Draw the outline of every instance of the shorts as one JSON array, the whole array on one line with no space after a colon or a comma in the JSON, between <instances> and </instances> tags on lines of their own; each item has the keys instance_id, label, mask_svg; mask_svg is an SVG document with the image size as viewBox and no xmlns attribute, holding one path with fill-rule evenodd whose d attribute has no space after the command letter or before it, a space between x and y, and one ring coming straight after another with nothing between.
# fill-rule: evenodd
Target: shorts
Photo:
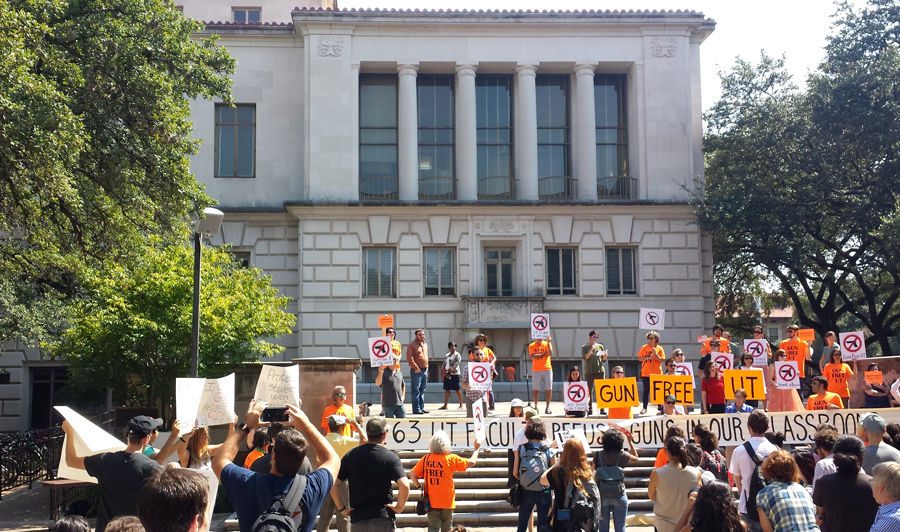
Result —
<instances>
[{"instance_id":1,"label":"shorts","mask_svg":"<svg viewBox=\"0 0 900 532\"><path fill-rule=\"evenodd\" d=\"M533 372L533 386L535 391L552 391L553 377L552 370L545 370L541 371L537 371Z\"/></svg>"},{"instance_id":2,"label":"shorts","mask_svg":"<svg viewBox=\"0 0 900 532\"><path fill-rule=\"evenodd\" d=\"M460 375L447 375L443 381L443 390L448 391L460 391Z\"/></svg>"}]
</instances>

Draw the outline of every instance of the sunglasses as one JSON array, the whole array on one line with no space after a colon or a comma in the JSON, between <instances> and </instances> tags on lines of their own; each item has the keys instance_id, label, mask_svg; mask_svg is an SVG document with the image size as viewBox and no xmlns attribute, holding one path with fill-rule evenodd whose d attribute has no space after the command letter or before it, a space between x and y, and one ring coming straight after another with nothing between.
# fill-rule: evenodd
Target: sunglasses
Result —
<instances>
[{"instance_id":1,"label":"sunglasses","mask_svg":"<svg viewBox=\"0 0 900 532\"><path fill-rule=\"evenodd\" d=\"M617 374L623 374L623 371L615 371L612 373Z\"/></svg>"},{"instance_id":2,"label":"sunglasses","mask_svg":"<svg viewBox=\"0 0 900 532\"><path fill-rule=\"evenodd\" d=\"M670 405L674 405L677 403L673 402L666 401L665 404Z\"/></svg>"},{"instance_id":3,"label":"sunglasses","mask_svg":"<svg viewBox=\"0 0 900 532\"><path fill-rule=\"evenodd\" d=\"M344 393L337 393L332 395L334 396L332 397L344 397L347 395Z\"/></svg>"}]
</instances>

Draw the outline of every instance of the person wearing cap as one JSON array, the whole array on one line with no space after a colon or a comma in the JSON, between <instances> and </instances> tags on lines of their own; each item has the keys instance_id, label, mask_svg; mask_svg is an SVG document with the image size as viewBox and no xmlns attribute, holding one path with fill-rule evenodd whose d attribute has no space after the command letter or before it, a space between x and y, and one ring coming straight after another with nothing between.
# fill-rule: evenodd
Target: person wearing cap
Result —
<instances>
[{"instance_id":1,"label":"person wearing cap","mask_svg":"<svg viewBox=\"0 0 900 532\"><path fill-rule=\"evenodd\" d=\"M883 417L878 414L870 412L860 415L857 434L866 444L863 456L862 469L870 476L875 466L880 463L892 461L900 461L900 451L884 442L883 438L886 430L886 423Z\"/></svg>"},{"instance_id":2,"label":"person wearing cap","mask_svg":"<svg viewBox=\"0 0 900 532\"><path fill-rule=\"evenodd\" d=\"M446 411L451 391L455 391L458 399L458 409L463 408L463 400L460 388L460 376L461 356L457 349L457 344L452 341L448 342L449 351L445 356L441 369L444 394L444 404L437 409Z\"/></svg>"},{"instance_id":3,"label":"person wearing cap","mask_svg":"<svg viewBox=\"0 0 900 532\"><path fill-rule=\"evenodd\" d=\"M532 360L533 400L535 404L535 408L539 408L538 396L540 391L545 391L546 407L544 413L548 415L551 414L550 405L552 398L552 394L553 376L551 360L553 355L553 348L550 337L545 340L541 339L534 339L528 346L528 353Z\"/></svg>"},{"instance_id":4,"label":"person wearing cap","mask_svg":"<svg viewBox=\"0 0 900 532\"><path fill-rule=\"evenodd\" d=\"M341 460L350 450L367 442L366 436L356 419L337 414L332 414L327 419L329 430L325 437ZM337 480L332 490L332 495L324 499L318 518L316 528L317 532L327 532L330 528L332 516L336 516L336 527L339 532L348 532L350 528L349 519L338 510L340 502L334 495L334 490L341 490L345 493L344 497L346 501L346 484ZM359 436L343 436L343 429L348 426Z\"/></svg>"},{"instance_id":5,"label":"person wearing cap","mask_svg":"<svg viewBox=\"0 0 900 532\"><path fill-rule=\"evenodd\" d=\"M782 340L779 344L779 348L785 351L787 361L792 361L797 363L802 390L811 388L811 382L807 380L805 372L806 361L811 360L812 356L807 342L799 338L799 326L795 324L790 324L786 329L787 339Z\"/></svg>"},{"instance_id":6,"label":"person wearing cap","mask_svg":"<svg viewBox=\"0 0 900 532\"><path fill-rule=\"evenodd\" d=\"M409 496L410 484L398 455L384 446L390 427L384 417L375 417L368 420L366 427L367 442L349 451L341 461L338 479L349 484L349 501L342 492L335 491L333 495L339 511L350 518L352 529L382 532L395 530L395 515L402 513ZM396 502L392 503L392 482L397 482L398 494Z\"/></svg>"},{"instance_id":7,"label":"person wearing cap","mask_svg":"<svg viewBox=\"0 0 900 532\"><path fill-rule=\"evenodd\" d=\"M353 407L345 403L346 397L346 390L344 386L337 385L333 388L332 395L332 404L325 407L320 424L320 428L323 435L327 435L329 428L327 418L333 415L340 415L346 418L353 418L355 415ZM342 436L351 436L351 426L345 423L342 427Z\"/></svg>"},{"instance_id":8,"label":"person wearing cap","mask_svg":"<svg viewBox=\"0 0 900 532\"><path fill-rule=\"evenodd\" d=\"M583 345L581 349L582 358L584 363L586 377L591 396L591 402L592 404L596 401L594 381L607 378L608 370L608 353L604 345L598 342L599 335L596 330L589 331L589 342ZM605 408L600 412L605 414Z\"/></svg>"},{"instance_id":9,"label":"person wearing cap","mask_svg":"<svg viewBox=\"0 0 900 532\"><path fill-rule=\"evenodd\" d=\"M68 466L85 471L98 481L100 500L96 530L103 532L111 519L123 515L136 515L138 499L141 489L150 477L161 468L160 464L145 455L143 451L149 442L152 432L160 426L160 420L144 416L135 416L129 420L127 427L127 445L124 450L97 454L89 456L79 456L75 448L75 432L70 423L65 420L62 427L66 435L65 459ZM178 425L173 425L172 432L163 450L172 449L179 435Z\"/></svg>"},{"instance_id":10,"label":"person wearing cap","mask_svg":"<svg viewBox=\"0 0 900 532\"><path fill-rule=\"evenodd\" d=\"M300 532L311 532L322 504L331 491L340 462L336 453L303 411L293 405L286 405L288 420L275 438L271 453L271 470L267 473L257 473L232 463L240 445L248 433L259 426L261 413L267 406L265 402L252 400L242 423L228 425L228 434L221 448L212 461L213 470L227 494L237 514L241 532L251 532L256 519L269 508L274 498L288 491L297 478L305 477L306 484L301 495L297 517L301 518L299 523L295 521L296 530ZM317 469L305 475L298 473L310 446L318 459L319 465Z\"/></svg>"},{"instance_id":11,"label":"person wearing cap","mask_svg":"<svg viewBox=\"0 0 900 532\"><path fill-rule=\"evenodd\" d=\"M160 418L153 418L153 422L158 423L157 427L152 430L148 443L142 452L148 457L153 458L158 454L158 451L153 445L158 437L159 431L159 427L163 425L163 420Z\"/></svg>"}]
</instances>

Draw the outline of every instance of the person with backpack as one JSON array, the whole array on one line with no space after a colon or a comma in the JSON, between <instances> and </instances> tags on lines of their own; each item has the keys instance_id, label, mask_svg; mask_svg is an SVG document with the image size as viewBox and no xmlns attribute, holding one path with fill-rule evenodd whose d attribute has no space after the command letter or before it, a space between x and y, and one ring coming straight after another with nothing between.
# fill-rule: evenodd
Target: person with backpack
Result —
<instances>
[{"instance_id":1,"label":"person with backpack","mask_svg":"<svg viewBox=\"0 0 900 532\"><path fill-rule=\"evenodd\" d=\"M674 532L676 524L689 505L689 493L699 487L701 475L699 468L687 465L687 457L685 451L685 440L677 435L666 440L665 445L669 460L667 464L651 473L648 489L648 497L654 504L654 526L658 532Z\"/></svg>"},{"instance_id":2,"label":"person with backpack","mask_svg":"<svg viewBox=\"0 0 900 532\"><path fill-rule=\"evenodd\" d=\"M602 450L595 452L593 460L595 481L598 487L600 502L599 532L608 532L611 519L614 525L614 532L624 532L627 513L628 501L624 480L624 467L638 463L638 457L630 431L617 426L611 425L601 438ZM627 438L630 453L623 451L623 445Z\"/></svg>"},{"instance_id":3,"label":"person with backpack","mask_svg":"<svg viewBox=\"0 0 900 532\"><path fill-rule=\"evenodd\" d=\"M541 485L552 489L554 496L553 510L550 515L551 529L555 532L595 532L599 516L600 495L587 460L584 446L580 440L571 437L564 444L558 462L543 473L540 479Z\"/></svg>"},{"instance_id":4,"label":"person with backpack","mask_svg":"<svg viewBox=\"0 0 900 532\"><path fill-rule=\"evenodd\" d=\"M759 467L768 455L778 450L778 447L768 441L764 436L769 428L769 420L767 415L764 411L757 409L748 415L748 430L751 437L740 446L735 449L732 455L729 471L733 478L734 484L740 488L739 512L748 525L748 529L754 532L761 531L758 514L756 508L756 498L759 491L765 486L765 482L760 472Z\"/></svg>"},{"instance_id":5,"label":"person with backpack","mask_svg":"<svg viewBox=\"0 0 900 532\"><path fill-rule=\"evenodd\" d=\"M817 531L816 514L813 501L807 490L799 483L801 476L798 466L790 452L778 450L768 455L761 466L761 472L768 483L758 494L756 499L758 518L761 528L765 531L786 531L790 530Z\"/></svg>"},{"instance_id":6,"label":"person with backpack","mask_svg":"<svg viewBox=\"0 0 900 532\"><path fill-rule=\"evenodd\" d=\"M712 473L716 480L728 483L728 471L726 457L719 451L718 439L716 435L705 425L701 423L695 426L693 430L693 440L700 446L702 453L700 468L705 471Z\"/></svg>"},{"instance_id":7,"label":"person with backpack","mask_svg":"<svg viewBox=\"0 0 900 532\"><path fill-rule=\"evenodd\" d=\"M546 429L543 421L533 421L525 427L525 435L527 442L519 447L515 460L513 472L519 483L520 502L519 503L517 532L526 532L533 511L537 508L537 532L549 532L549 514L552 501L551 491L540 482L541 476L556 462L549 447L543 443L546 438Z\"/></svg>"}]
</instances>

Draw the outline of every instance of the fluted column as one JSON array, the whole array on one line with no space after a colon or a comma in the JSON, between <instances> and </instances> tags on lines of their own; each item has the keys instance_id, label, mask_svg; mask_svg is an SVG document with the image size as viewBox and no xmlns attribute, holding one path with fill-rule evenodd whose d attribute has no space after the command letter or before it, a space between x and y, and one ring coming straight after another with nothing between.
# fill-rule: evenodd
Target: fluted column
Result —
<instances>
[{"instance_id":1,"label":"fluted column","mask_svg":"<svg viewBox=\"0 0 900 532\"><path fill-rule=\"evenodd\" d=\"M477 149L475 77L476 67L472 65L457 65L456 70L456 89L455 108L456 162L457 200L477 200Z\"/></svg>"},{"instance_id":2,"label":"fluted column","mask_svg":"<svg viewBox=\"0 0 900 532\"><path fill-rule=\"evenodd\" d=\"M579 64L575 66L576 82L576 129L574 139L574 176L577 181L578 200L597 201L596 125L594 91L594 64Z\"/></svg>"},{"instance_id":3,"label":"fluted column","mask_svg":"<svg viewBox=\"0 0 900 532\"><path fill-rule=\"evenodd\" d=\"M515 132L516 176L518 180L518 198L525 200L538 200L538 185L537 170L538 166L537 151L536 91L535 81L537 66L521 64L516 67L517 79L516 117Z\"/></svg>"},{"instance_id":4,"label":"fluted column","mask_svg":"<svg viewBox=\"0 0 900 532\"><path fill-rule=\"evenodd\" d=\"M417 101L417 90L416 83L417 65L398 65L399 78L398 89L398 160L399 182L399 199L407 201L418 201L418 148Z\"/></svg>"}]
</instances>

